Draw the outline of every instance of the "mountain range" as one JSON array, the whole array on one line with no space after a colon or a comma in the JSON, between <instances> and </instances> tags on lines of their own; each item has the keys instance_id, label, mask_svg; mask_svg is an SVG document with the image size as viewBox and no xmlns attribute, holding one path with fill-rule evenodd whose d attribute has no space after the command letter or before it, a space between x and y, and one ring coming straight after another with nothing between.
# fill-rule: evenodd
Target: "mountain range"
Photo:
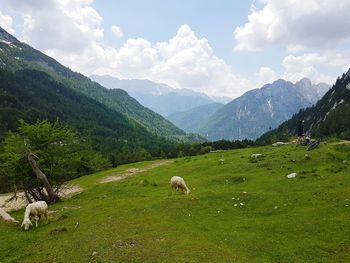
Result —
<instances>
[{"instance_id":1,"label":"mountain range","mask_svg":"<svg viewBox=\"0 0 350 263\"><path fill-rule=\"evenodd\" d=\"M91 78L105 87L112 89L120 89L124 90L144 106L160 114L165 117L167 117L172 114L178 112L186 111L194 108L200 106L213 103L216 101L227 103L232 99L226 97L210 97L203 93L196 92L188 89L176 89L164 84L154 82L147 80L139 80L135 79L129 80L123 80L107 75L92 75Z\"/></svg>"},{"instance_id":2,"label":"mountain range","mask_svg":"<svg viewBox=\"0 0 350 263\"><path fill-rule=\"evenodd\" d=\"M170 120L179 127L186 131L197 132L204 136L211 141L223 139L232 140L255 139L267 131L277 127L280 124L291 117L301 109L308 107L316 103L329 88L329 85L321 83L313 85L309 79L304 78L294 84L291 82L280 79L270 84L265 85L261 88L248 91L240 97L233 100L229 103L225 105L212 104L199 107L188 111L175 114L169 116Z\"/></svg>"},{"instance_id":3,"label":"mountain range","mask_svg":"<svg viewBox=\"0 0 350 263\"><path fill-rule=\"evenodd\" d=\"M332 87L316 104L311 107L301 110L290 119L281 124L278 128L266 133L259 138L258 141L264 143L270 143L279 140L286 140L296 134L296 130L298 126L299 121L304 120L306 133L310 136L318 138L335 137L350 140L350 68L347 73L345 73L337 79L335 83Z\"/></svg>"}]
</instances>

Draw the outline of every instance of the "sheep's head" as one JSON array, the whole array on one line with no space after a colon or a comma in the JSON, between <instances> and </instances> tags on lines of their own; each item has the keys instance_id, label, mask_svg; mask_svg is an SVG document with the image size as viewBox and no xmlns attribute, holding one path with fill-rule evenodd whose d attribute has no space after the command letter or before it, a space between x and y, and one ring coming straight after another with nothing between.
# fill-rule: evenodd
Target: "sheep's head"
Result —
<instances>
[{"instance_id":1,"label":"sheep's head","mask_svg":"<svg viewBox=\"0 0 350 263\"><path fill-rule=\"evenodd\" d=\"M186 194L190 194L191 192L188 188L186 191Z\"/></svg>"},{"instance_id":2,"label":"sheep's head","mask_svg":"<svg viewBox=\"0 0 350 263\"><path fill-rule=\"evenodd\" d=\"M24 228L25 231L29 230L30 226L34 226L33 225L29 218L25 218L22 223L21 227Z\"/></svg>"}]
</instances>

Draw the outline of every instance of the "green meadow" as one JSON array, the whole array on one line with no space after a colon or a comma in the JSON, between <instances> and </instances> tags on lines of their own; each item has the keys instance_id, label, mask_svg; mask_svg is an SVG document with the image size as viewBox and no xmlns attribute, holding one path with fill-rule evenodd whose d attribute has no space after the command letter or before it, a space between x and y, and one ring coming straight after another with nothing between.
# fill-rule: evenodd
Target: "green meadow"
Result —
<instances>
[{"instance_id":1,"label":"green meadow","mask_svg":"<svg viewBox=\"0 0 350 263\"><path fill-rule=\"evenodd\" d=\"M98 182L105 176L121 173L129 168L143 168L160 161L134 163L73 180L70 184L81 186L85 191L49 207L50 219L48 224L40 222L39 227L26 232L15 224L0 222L0 262L225 262L350 262L350 144L322 143L319 148L309 152L303 147L297 147L293 144L279 147L268 146L212 153L200 156L175 159L169 164L157 167L115 182L105 183ZM168 181L175 175L183 177L192 192L188 195L172 192ZM11 213L17 220L22 221L24 210ZM249 158L252 153L261 153L264 157L257 159ZM298 173L296 178L288 180L287 175L294 172ZM305 158L306 153L311 159Z\"/></svg>"}]
</instances>

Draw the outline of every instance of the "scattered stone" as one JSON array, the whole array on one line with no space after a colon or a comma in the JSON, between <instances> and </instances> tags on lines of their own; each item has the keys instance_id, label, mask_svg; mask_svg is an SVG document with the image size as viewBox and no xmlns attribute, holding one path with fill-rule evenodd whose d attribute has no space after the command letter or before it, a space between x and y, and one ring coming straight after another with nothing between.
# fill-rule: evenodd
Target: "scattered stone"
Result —
<instances>
[{"instance_id":1,"label":"scattered stone","mask_svg":"<svg viewBox=\"0 0 350 263\"><path fill-rule=\"evenodd\" d=\"M244 206L244 203L240 203L241 206Z\"/></svg>"},{"instance_id":2,"label":"scattered stone","mask_svg":"<svg viewBox=\"0 0 350 263\"><path fill-rule=\"evenodd\" d=\"M132 248L136 246L137 245L137 241L136 240L132 240L128 241L118 240L115 244L111 245L115 248L126 248L130 247Z\"/></svg>"},{"instance_id":3,"label":"scattered stone","mask_svg":"<svg viewBox=\"0 0 350 263\"><path fill-rule=\"evenodd\" d=\"M276 209L279 207L277 206L273 207Z\"/></svg>"},{"instance_id":4,"label":"scattered stone","mask_svg":"<svg viewBox=\"0 0 350 263\"><path fill-rule=\"evenodd\" d=\"M1 208L0 209L0 218L1 218L5 221L11 222L19 224L19 221L18 221L12 217L6 212Z\"/></svg>"},{"instance_id":5,"label":"scattered stone","mask_svg":"<svg viewBox=\"0 0 350 263\"><path fill-rule=\"evenodd\" d=\"M252 154L251 157L252 158L256 159L259 158L263 157L263 155L261 154Z\"/></svg>"},{"instance_id":6,"label":"scattered stone","mask_svg":"<svg viewBox=\"0 0 350 263\"><path fill-rule=\"evenodd\" d=\"M288 177L286 178L290 179L295 178L297 175L297 173L292 173L286 176Z\"/></svg>"},{"instance_id":7,"label":"scattered stone","mask_svg":"<svg viewBox=\"0 0 350 263\"><path fill-rule=\"evenodd\" d=\"M304 159L310 160L312 158L307 154L306 153L304 157L306 158Z\"/></svg>"},{"instance_id":8,"label":"scattered stone","mask_svg":"<svg viewBox=\"0 0 350 263\"><path fill-rule=\"evenodd\" d=\"M243 191L243 194L247 194L247 192L245 191Z\"/></svg>"},{"instance_id":9,"label":"scattered stone","mask_svg":"<svg viewBox=\"0 0 350 263\"><path fill-rule=\"evenodd\" d=\"M234 204L235 207L239 206L237 205L239 204Z\"/></svg>"},{"instance_id":10,"label":"scattered stone","mask_svg":"<svg viewBox=\"0 0 350 263\"><path fill-rule=\"evenodd\" d=\"M91 256L93 257L97 255L97 252L95 251L93 251Z\"/></svg>"},{"instance_id":11,"label":"scattered stone","mask_svg":"<svg viewBox=\"0 0 350 263\"><path fill-rule=\"evenodd\" d=\"M347 160L343 160L342 163L345 163L343 164L347 163Z\"/></svg>"}]
</instances>

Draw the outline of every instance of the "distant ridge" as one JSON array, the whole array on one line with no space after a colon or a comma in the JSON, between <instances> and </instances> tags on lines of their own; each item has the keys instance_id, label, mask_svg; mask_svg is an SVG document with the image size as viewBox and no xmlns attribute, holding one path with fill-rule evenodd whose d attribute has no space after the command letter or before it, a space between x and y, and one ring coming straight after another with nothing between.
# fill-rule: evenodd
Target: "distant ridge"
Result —
<instances>
[{"instance_id":1,"label":"distant ridge","mask_svg":"<svg viewBox=\"0 0 350 263\"><path fill-rule=\"evenodd\" d=\"M302 110L291 118L280 125L278 128L266 133L259 138L259 142L265 142L269 143L278 140L286 140L293 136L295 136L297 127L300 120L305 120L305 128L308 134L317 138L323 138L333 136L344 139L350 140L350 69L339 78L338 78L333 86L315 105L306 109Z\"/></svg>"},{"instance_id":2,"label":"distant ridge","mask_svg":"<svg viewBox=\"0 0 350 263\"><path fill-rule=\"evenodd\" d=\"M223 97L212 98L203 93L197 92L187 89L175 89L165 84L156 83L148 80L123 80L107 75L92 75L91 78L102 85L110 89L121 89L126 91L139 102L144 106L149 108L165 117L167 117L173 113L186 111L203 105L213 103L217 100L229 102L230 98Z\"/></svg>"},{"instance_id":3,"label":"distant ridge","mask_svg":"<svg viewBox=\"0 0 350 263\"><path fill-rule=\"evenodd\" d=\"M271 129L275 128L284 121L288 119L299 110L310 106L317 102L329 88L329 85L320 83L321 84L313 85L310 80L305 78L299 81L294 84L288 81L281 79L277 80L271 84L264 85L261 89L250 90L240 97L235 99L217 110L202 126L199 130L200 134L204 135L210 140L218 140L223 139L232 140L255 139Z\"/></svg>"}]
</instances>

